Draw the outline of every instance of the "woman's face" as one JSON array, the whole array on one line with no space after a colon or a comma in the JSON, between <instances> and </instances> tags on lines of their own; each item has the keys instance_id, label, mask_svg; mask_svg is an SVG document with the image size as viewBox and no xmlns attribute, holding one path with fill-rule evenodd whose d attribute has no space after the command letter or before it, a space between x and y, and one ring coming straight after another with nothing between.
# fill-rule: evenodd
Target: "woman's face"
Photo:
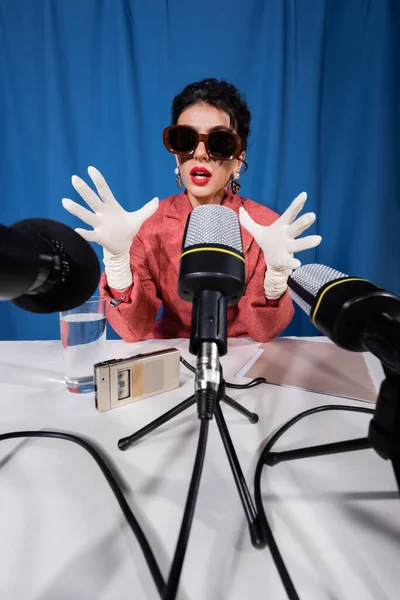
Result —
<instances>
[{"instance_id":1,"label":"woman's face","mask_svg":"<svg viewBox=\"0 0 400 600\"><path fill-rule=\"evenodd\" d=\"M224 161L212 159L208 156L204 143L200 142L192 155L175 155L179 167L183 183L187 190L189 198L193 206L209 203L220 203L224 196L228 182L234 170L239 171L241 163L238 159ZM201 133L207 134L214 128L223 128L232 131L228 114L222 110L206 104L196 104L183 111L179 117L177 124L191 126ZM196 169L200 169L204 174L196 176ZM244 160L244 152L240 156Z\"/></svg>"}]
</instances>

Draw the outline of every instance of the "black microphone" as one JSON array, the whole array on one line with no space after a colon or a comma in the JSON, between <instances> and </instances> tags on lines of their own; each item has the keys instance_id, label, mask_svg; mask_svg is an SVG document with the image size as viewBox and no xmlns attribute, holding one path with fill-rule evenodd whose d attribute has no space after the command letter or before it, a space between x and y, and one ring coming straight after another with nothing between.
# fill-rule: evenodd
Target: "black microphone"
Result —
<instances>
[{"instance_id":1,"label":"black microphone","mask_svg":"<svg viewBox=\"0 0 400 600\"><path fill-rule=\"evenodd\" d=\"M196 355L200 343L204 341L213 341L217 344L220 356L227 353L227 306L238 302L245 290L245 264L239 220L234 211L221 205L204 205L196 208L189 214L183 239L178 284L178 293L181 298L193 303L190 345L190 352Z\"/></svg>"},{"instance_id":2,"label":"black microphone","mask_svg":"<svg viewBox=\"0 0 400 600\"><path fill-rule=\"evenodd\" d=\"M20 221L8 227L0 224L0 300L10 300L17 306L25 310L38 313L50 313L75 308L90 298L96 289L100 276L100 265L95 251L80 235L64 224L51 220L38 218Z\"/></svg>"},{"instance_id":3,"label":"black microphone","mask_svg":"<svg viewBox=\"0 0 400 600\"><path fill-rule=\"evenodd\" d=\"M355 352L369 351L379 358L385 366L400 373L400 297L377 286L362 278L349 276L324 265L311 264L301 266L287 279L291 297L308 315L315 327L341 348Z\"/></svg>"},{"instance_id":4,"label":"black microphone","mask_svg":"<svg viewBox=\"0 0 400 600\"><path fill-rule=\"evenodd\" d=\"M245 263L239 219L234 211L220 205L204 205L196 208L189 214L183 239L178 284L178 293L181 298L193 303L189 351L197 356L196 380L195 384L200 418L212 419L213 409L221 378L219 358L227 353L227 307L238 302L245 290Z\"/></svg>"}]
</instances>

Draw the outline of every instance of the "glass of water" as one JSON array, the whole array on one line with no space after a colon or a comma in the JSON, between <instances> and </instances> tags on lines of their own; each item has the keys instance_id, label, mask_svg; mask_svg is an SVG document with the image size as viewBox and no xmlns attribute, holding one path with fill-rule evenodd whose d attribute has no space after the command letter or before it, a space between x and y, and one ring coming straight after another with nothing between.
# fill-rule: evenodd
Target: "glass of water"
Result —
<instances>
[{"instance_id":1,"label":"glass of water","mask_svg":"<svg viewBox=\"0 0 400 600\"><path fill-rule=\"evenodd\" d=\"M106 329L106 298L93 297L81 305L73 309L60 312L60 325L61 339L64 350L65 376L66 386L69 391L75 393L85 393L94 391L94 385L93 368L94 364L103 360L105 355Z\"/></svg>"}]
</instances>

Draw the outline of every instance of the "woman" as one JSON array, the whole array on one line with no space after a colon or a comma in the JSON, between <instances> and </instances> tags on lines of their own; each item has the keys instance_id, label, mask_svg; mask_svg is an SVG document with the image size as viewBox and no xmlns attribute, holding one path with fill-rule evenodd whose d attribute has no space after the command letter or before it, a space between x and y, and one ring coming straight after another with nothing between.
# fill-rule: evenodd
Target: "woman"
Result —
<instances>
[{"instance_id":1,"label":"woman","mask_svg":"<svg viewBox=\"0 0 400 600\"><path fill-rule=\"evenodd\" d=\"M98 191L98 195L79 177L73 175L72 184L93 211L88 210L69 199L63 199L63 207L93 227L92 231L76 229L86 240L103 245L105 270L100 282L101 294L110 300L107 315L109 322L125 341L133 342L146 338L190 337L191 305L178 297L177 288L181 244L188 215L193 208L205 204L223 204L236 212L240 218L246 266L246 292L237 305L228 308L228 337L250 336L260 342L265 342L277 335L287 326L293 316L293 306L287 290L287 279L292 269L301 263L293 257L293 252L317 246L321 239L318 235L297 240L293 239L308 228L316 217L310 213L293 222L305 203L306 195L301 194L281 217L268 208L238 195L241 170L245 162L245 154L249 132L250 114L246 103L234 86L214 78L188 85L172 102L172 126L166 128L163 137L165 146L176 158L175 174L178 188L184 187L184 191L158 202L157 197L135 213L128 213L119 205L101 174L91 166L88 172ZM162 305L162 317L156 322L156 315Z\"/></svg>"}]
</instances>

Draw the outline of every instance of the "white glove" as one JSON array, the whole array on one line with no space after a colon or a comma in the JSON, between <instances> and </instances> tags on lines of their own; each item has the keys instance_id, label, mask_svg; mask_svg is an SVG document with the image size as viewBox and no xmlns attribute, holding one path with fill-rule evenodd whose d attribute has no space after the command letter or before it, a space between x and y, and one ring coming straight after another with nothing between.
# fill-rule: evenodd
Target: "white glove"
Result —
<instances>
[{"instance_id":1,"label":"white glove","mask_svg":"<svg viewBox=\"0 0 400 600\"><path fill-rule=\"evenodd\" d=\"M304 191L294 200L286 211L271 226L263 226L255 223L242 206L239 211L240 224L252 235L263 252L267 268L264 282L265 296L270 299L278 299L285 291L287 287L287 280L293 269L298 268L302 263L293 257L293 253L318 246L322 238L318 235L307 236L298 240L294 239L312 225L316 218L314 213L307 213L295 221L296 217L302 209L307 199L307 195Z\"/></svg>"},{"instance_id":2,"label":"white glove","mask_svg":"<svg viewBox=\"0 0 400 600\"><path fill-rule=\"evenodd\" d=\"M76 232L89 242L96 242L102 246L107 280L109 286L118 290L125 290L132 284L132 274L130 269L129 252L132 241L142 225L158 208L159 198L154 198L139 210L131 213L124 210L114 197L109 187L101 173L93 167L88 167L88 173L96 187L98 195L79 177L74 175L72 179L72 185L85 201L93 212L83 207L70 199L64 198L62 202L63 207L69 212L93 227L93 231L77 228Z\"/></svg>"}]
</instances>

